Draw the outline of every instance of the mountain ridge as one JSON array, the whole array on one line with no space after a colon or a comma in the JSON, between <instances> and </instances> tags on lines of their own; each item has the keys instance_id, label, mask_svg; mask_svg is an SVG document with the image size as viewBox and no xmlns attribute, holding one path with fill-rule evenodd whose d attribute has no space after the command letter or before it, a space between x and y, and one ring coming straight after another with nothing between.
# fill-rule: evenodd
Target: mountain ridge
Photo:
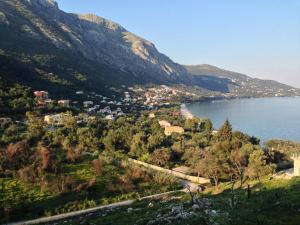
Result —
<instances>
[{"instance_id":1,"label":"mountain ridge","mask_svg":"<svg viewBox=\"0 0 300 225\"><path fill-rule=\"evenodd\" d=\"M218 69L212 74L194 74L187 67L174 62L167 56L159 52L153 43L128 31L119 24L93 14L81 14L67 13L59 9L58 4L53 0L1 0L0 5L0 27L1 31L0 38L0 74L8 80L22 82L35 88L56 89L57 94L72 93L79 89L97 92L103 92L124 85L147 84L186 85L214 92L229 93L237 90L241 83L236 82L231 78L218 76ZM286 85L285 93L290 94L287 90L292 88ZM249 92L250 96L255 92Z\"/></svg>"}]
</instances>

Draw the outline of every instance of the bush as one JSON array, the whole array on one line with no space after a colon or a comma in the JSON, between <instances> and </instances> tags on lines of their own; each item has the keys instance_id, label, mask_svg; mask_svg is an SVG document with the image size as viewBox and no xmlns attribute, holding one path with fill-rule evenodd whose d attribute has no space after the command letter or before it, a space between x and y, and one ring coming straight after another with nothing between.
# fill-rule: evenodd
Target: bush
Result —
<instances>
[{"instance_id":1,"label":"bush","mask_svg":"<svg viewBox=\"0 0 300 225\"><path fill-rule=\"evenodd\" d=\"M126 176L131 178L132 180L136 180L149 181L150 179L150 177L148 173L143 169L137 166L132 166L127 168L126 169L125 174Z\"/></svg>"},{"instance_id":2,"label":"bush","mask_svg":"<svg viewBox=\"0 0 300 225\"><path fill-rule=\"evenodd\" d=\"M161 185L173 185L177 184L177 180L174 176L170 175L167 175L163 173L156 172L153 177L153 178L156 184L157 183Z\"/></svg>"},{"instance_id":3,"label":"bush","mask_svg":"<svg viewBox=\"0 0 300 225\"><path fill-rule=\"evenodd\" d=\"M103 170L103 168L104 162L102 158L101 159L100 155L98 159L95 159L91 162L92 166L92 167L99 176L102 172Z\"/></svg>"},{"instance_id":4,"label":"bush","mask_svg":"<svg viewBox=\"0 0 300 225\"><path fill-rule=\"evenodd\" d=\"M123 194L125 193L134 191L135 186L134 185L130 176L126 175L114 175L116 176L112 178L114 179L111 179L107 186L107 190L108 190L111 192L119 192Z\"/></svg>"},{"instance_id":5,"label":"bush","mask_svg":"<svg viewBox=\"0 0 300 225\"><path fill-rule=\"evenodd\" d=\"M76 146L78 147L72 148L72 147L67 149L67 153L66 157L68 161L74 163L74 162L78 162L82 157L82 154L83 150L80 146Z\"/></svg>"},{"instance_id":6,"label":"bush","mask_svg":"<svg viewBox=\"0 0 300 225\"><path fill-rule=\"evenodd\" d=\"M19 170L18 171L18 175L21 181L27 182L34 183L37 177L37 175L35 171L33 166L27 166Z\"/></svg>"}]
</instances>

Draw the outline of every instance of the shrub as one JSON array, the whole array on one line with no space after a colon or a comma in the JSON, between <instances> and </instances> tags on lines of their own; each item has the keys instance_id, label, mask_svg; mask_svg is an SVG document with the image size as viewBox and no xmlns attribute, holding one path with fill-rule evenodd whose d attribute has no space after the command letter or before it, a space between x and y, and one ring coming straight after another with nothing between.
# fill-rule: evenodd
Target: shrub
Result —
<instances>
[{"instance_id":1,"label":"shrub","mask_svg":"<svg viewBox=\"0 0 300 225\"><path fill-rule=\"evenodd\" d=\"M163 173L157 172L153 175L153 178L156 184L157 183L161 185L174 185L178 182L177 181L175 177L171 175L167 175Z\"/></svg>"},{"instance_id":2,"label":"shrub","mask_svg":"<svg viewBox=\"0 0 300 225\"><path fill-rule=\"evenodd\" d=\"M76 148L71 147L67 149L67 153L66 157L68 161L73 163L78 161L80 160L82 156L83 148L79 146L74 147Z\"/></svg>"},{"instance_id":3,"label":"shrub","mask_svg":"<svg viewBox=\"0 0 300 225\"><path fill-rule=\"evenodd\" d=\"M119 192L123 194L128 192L132 192L133 191L135 186L134 185L131 179L128 175L114 175L116 176L112 178L114 179L111 179L107 186L107 190L108 190L111 192Z\"/></svg>"},{"instance_id":4,"label":"shrub","mask_svg":"<svg viewBox=\"0 0 300 225\"><path fill-rule=\"evenodd\" d=\"M32 156L32 152L27 142L28 141L21 141L14 144L13 143L9 145L8 146L6 150L6 166L7 168L17 170L30 163L30 157Z\"/></svg>"},{"instance_id":5,"label":"shrub","mask_svg":"<svg viewBox=\"0 0 300 225\"><path fill-rule=\"evenodd\" d=\"M19 170L18 171L18 175L20 179L21 180L25 182L27 182L34 183L37 177L37 175L35 171L33 166L31 165L29 166L27 166Z\"/></svg>"},{"instance_id":6,"label":"shrub","mask_svg":"<svg viewBox=\"0 0 300 225\"><path fill-rule=\"evenodd\" d=\"M170 162L171 156L171 152L169 148L163 148L155 150L152 156L151 161L153 163L156 165L161 166L165 166Z\"/></svg>"},{"instance_id":7,"label":"shrub","mask_svg":"<svg viewBox=\"0 0 300 225\"><path fill-rule=\"evenodd\" d=\"M149 181L150 179L150 177L148 173L143 169L137 166L132 166L127 168L126 169L125 174L126 176L131 178L132 180L136 180Z\"/></svg>"},{"instance_id":8,"label":"shrub","mask_svg":"<svg viewBox=\"0 0 300 225\"><path fill-rule=\"evenodd\" d=\"M92 164L92 168L94 169L96 173L100 175L101 174L103 170L103 166L104 164L103 160L99 155L99 158L98 159L94 159L91 163Z\"/></svg>"}]
</instances>

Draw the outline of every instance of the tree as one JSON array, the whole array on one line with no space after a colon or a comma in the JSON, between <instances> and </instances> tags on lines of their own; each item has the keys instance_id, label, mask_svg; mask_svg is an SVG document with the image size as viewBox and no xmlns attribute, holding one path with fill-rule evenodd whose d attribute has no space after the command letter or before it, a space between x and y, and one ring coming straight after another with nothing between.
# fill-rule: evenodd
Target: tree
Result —
<instances>
[{"instance_id":1,"label":"tree","mask_svg":"<svg viewBox=\"0 0 300 225\"><path fill-rule=\"evenodd\" d=\"M219 180L223 172L223 164L216 158L215 157L213 153L209 151L209 152L206 153L204 158L200 159L196 165L194 167L198 174L198 176L201 175L211 179L214 181L214 185L216 186L219 184Z\"/></svg>"},{"instance_id":2,"label":"tree","mask_svg":"<svg viewBox=\"0 0 300 225\"><path fill-rule=\"evenodd\" d=\"M225 177L229 175L230 173L231 168L230 167L229 161L230 147L230 143L228 142L221 142L215 144L208 149L204 152L204 157L200 159L196 165L195 164L195 169L198 173L198 175L202 175L211 179L212 179L216 187L219 183L219 181L222 176Z\"/></svg>"},{"instance_id":3,"label":"tree","mask_svg":"<svg viewBox=\"0 0 300 225\"><path fill-rule=\"evenodd\" d=\"M196 133L192 135L192 140L194 143L196 145L202 148L204 148L208 146L209 146L211 138L211 133L205 133L201 132L203 133Z\"/></svg>"},{"instance_id":4,"label":"tree","mask_svg":"<svg viewBox=\"0 0 300 225\"><path fill-rule=\"evenodd\" d=\"M75 132L77 125L75 117L72 114L72 112L67 112L63 114L62 115L62 119L64 127L68 129L72 132Z\"/></svg>"},{"instance_id":5,"label":"tree","mask_svg":"<svg viewBox=\"0 0 300 225\"><path fill-rule=\"evenodd\" d=\"M145 142L146 140L146 136L144 132L140 132L136 134L135 134L132 139L131 144L129 155L131 156L138 157L138 158L142 156L148 152L146 146Z\"/></svg>"},{"instance_id":6,"label":"tree","mask_svg":"<svg viewBox=\"0 0 300 225\"><path fill-rule=\"evenodd\" d=\"M105 150L110 151L121 151L127 153L129 152L131 143L132 135L132 131L129 125L125 125L115 129L109 129L108 133L107 134L103 140L103 142L105 146Z\"/></svg>"},{"instance_id":7,"label":"tree","mask_svg":"<svg viewBox=\"0 0 300 225\"><path fill-rule=\"evenodd\" d=\"M247 176L252 179L254 178L260 180L260 177L271 173L273 171L273 167L272 165L268 165L266 161L266 157L264 154L263 150L259 149L252 151L252 153L249 157L249 163L247 168L246 171Z\"/></svg>"},{"instance_id":8,"label":"tree","mask_svg":"<svg viewBox=\"0 0 300 225\"><path fill-rule=\"evenodd\" d=\"M239 177L240 179L240 186L242 186L243 182L244 173L248 164L248 156L247 152L243 151L243 149L236 149L232 151L231 152L230 157L230 161L233 168L233 174Z\"/></svg>"},{"instance_id":9,"label":"tree","mask_svg":"<svg viewBox=\"0 0 300 225\"><path fill-rule=\"evenodd\" d=\"M204 150L199 148L200 147L194 146L187 146L185 149L185 151L181 159L185 161L186 164L192 167L195 167L200 159L203 158L204 152Z\"/></svg>"},{"instance_id":10,"label":"tree","mask_svg":"<svg viewBox=\"0 0 300 225\"><path fill-rule=\"evenodd\" d=\"M219 130L217 136L219 141L231 141L232 139L232 127L229 121L228 120L227 118L225 122L223 125Z\"/></svg>"},{"instance_id":11,"label":"tree","mask_svg":"<svg viewBox=\"0 0 300 225\"><path fill-rule=\"evenodd\" d=\"M45 133L44 130L43 125L44 127L44 122L42 118L38 117L36 113L34 112L28 112L26 113L28 124L28 135L30 139L32 138L36 139L40 139L44 134Z\"/></svg>"},{"instance_id":12,"label":"tree","mask_svg":"<svg viewBox=\"0 0 300 225\"><path fill-rule=\"evenodd\" d=\"M170 162L171 156L171 150L168 148L162 148L154 151L152 157L151 162L155 164L156 165L164 167L165 166Z\"/></svg>"},{"instance_id":13,"label":"tree","mask_svg":"<svg viewBox=\"0 0 300 225\"><path fill-rule=\"evenodd\" d=\"M203 133L208 134L210 135L213 129L213 124L211 120L209 119L202 119L200 126L202 134Z\"/></svg>"},{"instance_id":14,"label":"tree","mask_svg":"<svg viewBox=\"0 0 300 225\"><path fill-rule=\"evenodd\" d=\"M184 129L193 133L201 131L200 130L200 128L201 122L199 118L190 118L192 119L187 119L185 120Z\"/></svg>"},{"instance_id":15,"label":"tree","mask_svg":"<svg viewBox=\"0 0 300 225\"><path fill-rule=\"evenodd\" d=\"M94 128L88 127L84 127L82 128L78 128L76 134L77 132L78 141L79 145L83 147L84 149L85 150L91 152L97 151L99 149L100 141L98 137L97 136L96 129Z\"/></svg>"},{"instance_id":16,"label":"tree","mask_svg":"<svg viewBox=\"0 0 300 225\"><path fill-rule=\"evenodd\" d=\"M2 143L7 144L15 142L21 139L20 134L21 134L21 130L20 126L15 124L11 124L10 126L5 129L0 139L0 140Z\"/></svg>"},{"instance_id":17,"label":"tree","mask_svg":"<svg viewBox=\"0 0 300 225\"><path fill-rule=\"evenodd\" d=\"M162 146L164 143L166 139L166 137L162 131L160 129L158 132L154 133L151 134L148 139L148 146L149 150L153 150Z\"/></svg>"},{"instance_id":18,"label":"tree","mask_svg":"<svg viewBox=\"0 0 300 225\"><path fill-rule=\"evenodd\" d=\"M33 152L26 141L21 141L14 144L13 143L9 145L8 146L6 150L6 166L7 168L17 170L21 168L26 165L30 164L31 163L31 159L30 159L33 154Z\"/></svg>"},{"instance_id":19,"label":"tree","mask_svg":"<svg viewBox=\"0 0 300 225\"><path fill-rule=\"evenodd\" d=\"M55 154L53 153L52 149L49 148L45 146L40 142L39 141L36 151L35 160L37 160L38 170L40 172L46 171L51 172L57 173L58 169L58 162L57 162Z\"/></svg>"}]
</instances>

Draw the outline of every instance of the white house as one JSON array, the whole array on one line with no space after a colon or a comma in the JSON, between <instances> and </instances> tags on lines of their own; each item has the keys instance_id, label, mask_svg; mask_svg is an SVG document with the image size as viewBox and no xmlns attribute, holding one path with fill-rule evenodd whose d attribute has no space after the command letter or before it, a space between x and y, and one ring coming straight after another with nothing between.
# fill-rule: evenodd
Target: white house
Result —
<instances>
[{"instance_id":1,"label":"white house","mask_svg":"<svg viewBox=\"0 0 300 225\"><path fill-rule=\"evenodd\" d=\"M59 105L63 107L69 107L70 105L70 100L59 100L58 102L58 106Z\"/></svg>"},{"instance_id":2,"label":"white house","mask_svg":"<svg viewBox=\"0 0 300 225\"><path fill-rule=\"evenodd\" d=\"M300 176L300 153L294 153L291 158L294 160L294 176Z\"/></svg>"},{"instance_id":3,"label":"white house","mask_svg":"<svg viewBox=\"0 0 300 225\"><path fill-rule=\"evenodd\" d=\"M94 104L93 101L84 101L83 104L85 108L89 108L88 107L93 105Z\"/></svg>"}]
</instances>

